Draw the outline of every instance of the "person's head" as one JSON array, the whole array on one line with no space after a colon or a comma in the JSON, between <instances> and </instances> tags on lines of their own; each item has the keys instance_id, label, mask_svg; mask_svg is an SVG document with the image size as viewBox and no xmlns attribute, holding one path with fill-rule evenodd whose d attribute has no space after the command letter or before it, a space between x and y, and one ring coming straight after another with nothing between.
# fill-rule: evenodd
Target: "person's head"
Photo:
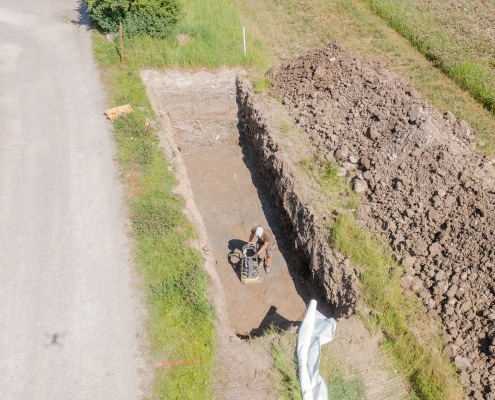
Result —
<instances>
[{"instance_id":1,"label":"person's head","mask_svg":"<svg viewBox=\"0 0 495 400\"><path fill-rule=\"evenodd\" d=\"M254 231L256 237L261 238L263 234L263 228L259 226L255 229L255 233Z\"/></svg>"}]
</instances>

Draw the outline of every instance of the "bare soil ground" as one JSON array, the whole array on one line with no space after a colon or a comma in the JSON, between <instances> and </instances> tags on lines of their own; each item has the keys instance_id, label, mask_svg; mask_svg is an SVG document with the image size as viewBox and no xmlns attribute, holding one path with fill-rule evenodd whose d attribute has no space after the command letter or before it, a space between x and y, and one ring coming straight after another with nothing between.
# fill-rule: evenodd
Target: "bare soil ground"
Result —
<instances>
[{"instance_id":1,"label":"bare soil ground","mask_svg":"<svg viewBox=\"0 0 495 400\"><path fill-rule=\"evenodd\" d=\"M269 200L266 187L250 164L249 157L242 153L237 128L237 113L235 79L242 71L225 69L218 71L143 70L141 74L153 106L162 124L161 143L180 181L177 191L185 200L187 213L200 232L200 240L194 245L203 250L207 268L212 280L211 296L219 317L218 326L219 345L218 350L217 393L221 399L277 399L274 387L271 358L266 349L253 345L246 337L259 335L270 324L286 329L296 326L302 320L310 294L298 272L300 268L291 257L288 240L277 224L277 216ZM378 352L378 338L371 335L355 316L338 322L337 339L329 345L334 346L336 355L351 373L360 375L365 382L367 399L406 398L405 390L399 379L392 374ZM272 265L272 273L268 276L262 270L260 283L245 285L240 282L239 259L228 254L239 250L248 238L250 229L254 224L264 224L271 227L277 239L277 250Z\"/></svg>"}]
</instances>

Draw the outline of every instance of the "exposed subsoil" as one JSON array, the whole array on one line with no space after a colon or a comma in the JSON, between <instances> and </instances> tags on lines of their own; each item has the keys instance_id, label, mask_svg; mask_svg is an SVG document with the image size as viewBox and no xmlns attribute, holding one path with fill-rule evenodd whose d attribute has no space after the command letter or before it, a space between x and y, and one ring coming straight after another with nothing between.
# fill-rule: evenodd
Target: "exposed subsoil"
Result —
<instances>
[{"instance_id":1,"label":"exposed subsoil","mask_svg":"<svg viewBox=\"0 0 495 400\"><path fill-rule=\"evenodd\" d=\"M475 151L475 132L463 121L458 121L450 111L442 115L427 104L405 80L376 63L357 58L335 43L293 60L285 66L272 71L274 93L281 98L293 121L304 134L314 153L339 162L342 167L341 174L351 181L356 192L364 193L366 201L356 212L361 223L386 237L406 271L401 283L416 292L423 301L425 312L440 316L444 328L445 354L456 364L467 397L477 399L495 399L495 294L493 254L492 248L495 237L495 178L492 162Z\"/></svg>"},{"instance_id":2,"label":"exposed subsoil","mask_svg":"<svg viewBox=\"0 0 495 400\"><path fill-rule=\"evenodd\" d=\"M270 207L260 201L264 193L257 193L250 171L244 163L242 153L238 144L235 78L241 71L224 70L217 73L204 71L189 72L168 70L163 72L149 70L141 72L155 111L160 115L163 128L162 143L180 181L178 192L186 201L186 211L200 231L201 237L196 246L204 252L207 269L212 279L211 295L219 318L219 354L216 391L220 398L231 399L270 399L276 397L268 372L271 368L271 356L260 349L253 348L243 337L260 334L270 323L285 329L301 319L306 308L300 283L291 276L285 259L278 250L274 257L270 276L260 270L260 282L247 285L240 282L239 251L248 239L251 227L257 224L267 225L271 214Z\"/></svg>"},{"instance_id":3,"label":"exposed subsoil","mask_svg":"<svg viewBox=\"0 0 495 400\"><path fill-rule=\"evenodd\" d=\"M304 315L307 304L314 293L307 283L308 273L301 275L305 268L292 254L291 243L271 198L271 185L263 179L255 160L251 158L247 149L241 145L238 128L238 111L236 101L236 78L243 71L222 69L214 72L205 71L147 70L140 72L149 97L161 123L161 144L179 180L176 192L185 199L185 211L200 232L200 239L194 245L203 251L206 266L211 278L211 296L218 315L218 352L215 390L220 399L276 399L275 383L271 377L273 368L270 355L262 348L253 344L247 337L260 335L270 323L282 329L296 329ZM387 369L387 362L381 358L378 349L379 338L368 333L358 318L352 317L337 322L337 338L329 344L333 346L335 356L348 366L351 373L360 375L366 384L366 399L405 398L405 390L399 379ZM270 276L260 270L260 283L246 285L240 282L239 259L236 254L248 238L250 229L256 224L271 226L277 241L277 248L273 261ZM330 317L328 309L322 301L318 309Z\"/></svg>"}]
</instances>

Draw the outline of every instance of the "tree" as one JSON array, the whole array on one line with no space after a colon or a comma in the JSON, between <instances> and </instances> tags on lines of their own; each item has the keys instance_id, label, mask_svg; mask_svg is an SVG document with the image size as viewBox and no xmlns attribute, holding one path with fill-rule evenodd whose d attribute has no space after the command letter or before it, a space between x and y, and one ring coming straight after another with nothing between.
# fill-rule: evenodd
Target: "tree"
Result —
<instances>
[{"instance_id":1,"label":"tree","mask_svg":"<svg viewBox=\"0 0 495 400\"><path fill-rule=\"evenodd\" d=\"M177 0L88 0L88 9L89 15L95 27L104 33L110 33L117 32L119 28L119 24L122 23L124 28L124 34L129 37L141 35L148 35L153 37L162 38L166 37L178 20L180 12L179 4Z\"/></svg>"}]
</instances>

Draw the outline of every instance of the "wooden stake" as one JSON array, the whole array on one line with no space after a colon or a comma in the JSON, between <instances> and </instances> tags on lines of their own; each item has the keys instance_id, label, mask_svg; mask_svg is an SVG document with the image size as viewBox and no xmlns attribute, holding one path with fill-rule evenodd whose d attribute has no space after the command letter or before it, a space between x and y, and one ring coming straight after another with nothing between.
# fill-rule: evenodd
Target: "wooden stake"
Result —
<instances>
[{"instance_id":1,"label":"wooden stake","mask_svg":"<svg viewBox=\"0 0 495 400\"><path fill-rule=\"evenodd\" d=\"M122 63L124 60L124 55L123 38L123 27L121 21L119 24L119 29L120 47L120 57Z\"/></svg>"}]
</instances>

